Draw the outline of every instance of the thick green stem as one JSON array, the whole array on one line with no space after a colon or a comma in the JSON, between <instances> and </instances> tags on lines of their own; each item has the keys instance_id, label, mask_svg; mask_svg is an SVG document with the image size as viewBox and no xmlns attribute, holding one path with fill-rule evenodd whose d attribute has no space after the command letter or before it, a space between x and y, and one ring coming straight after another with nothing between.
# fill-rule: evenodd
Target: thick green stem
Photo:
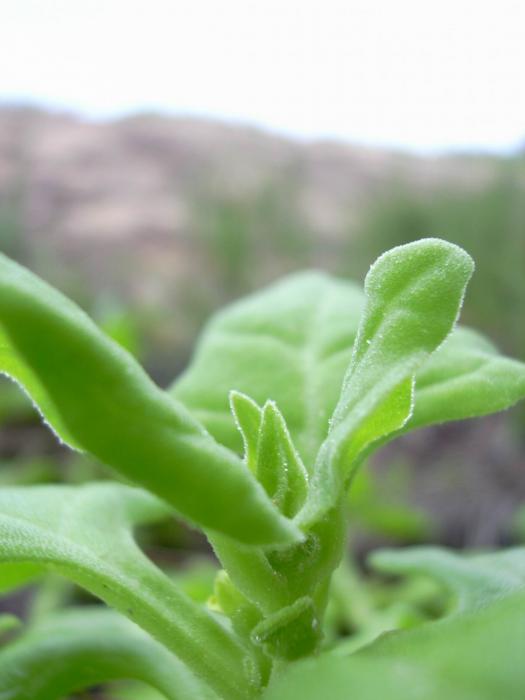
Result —
<instances>
[{"instance_id":1,"label":"thick green stem","mask_svg":"<svg viewBox=\"0 0 525 700\"><path fill-rule=\"evenodd\" d=\"M272 613L290 603L290 593L288 589L286 579L273 569L264 551L259 548L243 546L226 537L208 534L208 538L220 562L237 588L265 614Z\"/></svg>"}]
</instances>

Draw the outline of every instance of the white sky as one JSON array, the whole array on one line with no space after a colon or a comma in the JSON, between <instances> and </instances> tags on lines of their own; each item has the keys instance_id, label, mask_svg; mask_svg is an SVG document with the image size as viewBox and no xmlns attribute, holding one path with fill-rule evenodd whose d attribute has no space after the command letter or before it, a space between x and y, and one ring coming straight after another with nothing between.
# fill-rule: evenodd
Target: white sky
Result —
<instances>
[{"instance_id":1,"label":"white sky","mask_svg":"<svg viewBox=\"0 0 525 700\"><path fill-rule=\"evenodd\" d=\"M239 120L300 137L333 137L369 144L408 147L417 151L460 148L507 149L525 142L525 0L23 0L0 0L0 101L26 100L77 110L94 117L114 116L145 108Z\"/></svg>"}]
</instances>

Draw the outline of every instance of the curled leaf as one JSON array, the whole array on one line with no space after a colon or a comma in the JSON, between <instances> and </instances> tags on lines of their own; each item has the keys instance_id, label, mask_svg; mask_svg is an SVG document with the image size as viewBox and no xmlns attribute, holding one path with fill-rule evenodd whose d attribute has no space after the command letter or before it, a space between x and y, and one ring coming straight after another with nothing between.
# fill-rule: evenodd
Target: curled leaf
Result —
<instances>
[{"instance_id":1,"label":"curled leaf","mask_svg":"<svg viewBox=\"0 0 525 700\"><path fill-rule=\"evenodd\" d=\"M401 428L410 416L413 408L415 374L430 354L445 340L457 319L467 283L473 271L473 261L460 247L437 239L424 239L418 242L393 249L379 258L369 271L365 283L366 303L348 371L344 379L341 395L333 415L329 433L319 452L311 497L302 518L303 522L312 522L335 503L343 483L349 478L356 463L370 446Z\"/></svg>"}]
</instances>

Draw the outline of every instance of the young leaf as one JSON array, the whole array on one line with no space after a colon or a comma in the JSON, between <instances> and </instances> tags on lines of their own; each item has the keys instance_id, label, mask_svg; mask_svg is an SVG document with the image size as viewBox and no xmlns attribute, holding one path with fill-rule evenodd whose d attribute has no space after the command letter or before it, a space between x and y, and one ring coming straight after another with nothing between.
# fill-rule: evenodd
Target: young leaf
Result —
<instances>
[{"instance_id":1,"label":"young leaf","mask_svg":"<svg viewBox=\"0 0 525 700\"><path fill-rule=\"evenodd\" d=\"M257 449L262 412L260 408L251 398L240 392L233 390L229 393L230 401L230 408L235 420L236 425L242 436L244 449L244 460L252 472L256 471Z\"/></svg>"},{"instance_id":2,"label":"young leaf","mask_svg":"<svg viewBox=\"0 0 525 700\"><path fill-rule=\"evenodd\" d=\"M312 522L326 509L332 507L341 489L340 485L351 473L353 467L366 449L381 438L401 428L412 412L414 378L416 371L449 334L457 318L467 283L473 271L472 259L457 246L435 239L426 239L391 250L379 258L368 273L365 283L367 301L359 329L350 366L344 381L340 399L333 416L329 433L319 452L312 495L302 522Z\"/></svg>"},{"instance_id":3,"label":"young leaf","mask_svg":"<svg viewBox=\"0 0 525 700\"><path fill-rule=\"evenodd\" d=\"M305 500L308 482L306 470L293 443L284 418L274 401L267 401L262 410L250 397L233 390L230 394L230 405L238 428L242 435L244 446L244 458L249 467L253 471L271 499L285 515L291 517L297 512Z\"/></svg>"},{"instance_id":4,"label":"young leaf","mask_svg":"<svg viewBox=\"0 0 525 700\"><path fill-rule=\"evenodd\" d=\"M245 458L272 499L286 516L294 516L305 500L307 489L307 478L306 471L293 444L282 414L273 402L267 402L262 410L248 397L237 392L231 392L230 400L234 414L245 444ZM222 565L227 569L235 584L242 593L267 613L272 613L290 603L290 594L285 579L276 572L262 550L246 547L221 536L209 534L209 539Z\"/></svg>"},{"instance_id":5,"label":"young leaf","mask_svg":"<svg viewBox=\"0 0 525 700\"><path fill-rule=\"evenodd\" d=\"M0 562L29 562L61 574L88 590L130 618L171 650L196 673L219 692L233 698L245 698L243 686L249 686L256 674L256 668L250 668L249 651L205 610L181 593L173 583L143 555L131 536L132 525L165 518L169 511L164 504L143 491L116 484L102 483L79 487L55 486L12 487L0 490ZM232 683L232 673L236 673L239 683Z\"/></svg>"},{"instance_id":6,"label":"young leaf","mask_svg":"<svg viewBox=\"0 0 525 700\"><path fill-rule=\"evenodd\" d=\"M300 457L293 444L284 419L275 403L271 401L267 401L262 411L256 459L256 476L272 500L286 516L294 516L304 502L307 492L307 474Z\"/></svg>"},{"instance_id":7,"label":"young leaf","mask_svg":"<svg viewBox=\"0 0 525 700\"><path fill-rule=\"evenodd\" d=\"M171 393L186 405L190 410L220 442L240 452L242 444L229 410L228 395L232 388L251 396L260 406L270 399L276 402L284 416L294 443L306 465L312 465L317 451L326 434L328 422L340 390L340 382L348 362L347 354L352 347L363 303L363 292L353 285L317 272L308 272L295 275L227 308L212 319L202 337L191 365L172 387Z\"/></svg>"},{"instance_id":8,"label":"young leaf","mask_svg":"<svg viewBox=\"0 0 525 700\"><path fill-rule=\"evenodd\" d=\"M216 443L180 403L156 387L131 355L102 333L80 309L31 273L4 257L0 256L0 345L0 369L16 379L35 400L46 418L64 441L87 451L169 502L184 516L197 523L248 543L272 544L292 541L300 536L292 524L280 515L257 482L235 454Z\"/></svg>"},{"instance_id":9,"label":"young leaf","mask_svg":"<svg viewBox=\"0 0 525 700\"><path fill-rule=\"evenodd\" d=\"M0 651L0 697L5 700L61 700L75 692L111 680L139 680L160 691L167 700L185 700L191 697L207 700L218 698L214 693L196 679L178 659L129 621L116 613L101 607L90 606L82 609L73 609L57 614L24 633L16 640Z\"/></svg>"}]
</instances>

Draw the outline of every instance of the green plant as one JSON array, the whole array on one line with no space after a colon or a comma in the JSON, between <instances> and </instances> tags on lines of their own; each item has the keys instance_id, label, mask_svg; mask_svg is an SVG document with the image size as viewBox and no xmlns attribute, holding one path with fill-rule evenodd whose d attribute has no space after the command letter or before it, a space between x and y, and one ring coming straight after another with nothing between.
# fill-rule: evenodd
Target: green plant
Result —
<instances>
[{"instance_id":1,"label":"green plant","mask_svg":"<svg viewBox=\"0 0 525 700\"><path fill-rule=\"evenodd\" d=\"M88 590L118 612L98 607L57 611L17 634L11 617L3 620L10 641L0 653L0 698L54 700L94 684L117 679L141 680L168 698L283 699L294 698L450 698L457 700L524 697L525 552L521 549L466 558L430 547L375 555L372 565L391 576L429 576L450 592L455 604L444 609L439 621L422 623L412 598L404 600L404 613L391 605L364 627L363 646L323 636L332 576L344 553L346 493L359 463L379 445L414 428L503 410L525 396L525 364L500 356L491 344L472 330L454 327L474 263L459 247L433 238L391 250L379 258L367 276L364 293L354 285L317 273L299 274L223 311L209 324L190 367L168 392L158 389L129 354L100 331L76 306L17 264L0 257L0 368L23 386L61 440L113 467L117 474L142 488L112 481L78 486L4 487L0 492L0 579L4 591L29 582L46 570L63 576ZM187 594L144 555L132 537L132 527L172 516L173 512L205 532L221 564L208 605ZM381 631L400 630L366 646ZM344 598L344 571L336 595Z\"/></svg>"},{"instance_id":2,"label":"green plant","mask_svg":"<svg viewBox=\"0 0 525 700\"><path fill-rule=\"evenodd\" d=\"M523 252L525 245L525 157L517 156L494 165L489 181L480 183L470 188L443 186L424 192L390 181L383 193L378 195L364 212L363 219L348 238L347 252L339 255L344 274L361 275L372 259L386 249L417 240L425 232L429 235L437 235L446 230L448 239L468 251L476 261L476 274L469 288L468 321L497 340L508 351L521 355L525 354L525 327L523 323L516 323L516 317L525 304L525 277L523 273Z\"/></svg>"}]
</instances>

